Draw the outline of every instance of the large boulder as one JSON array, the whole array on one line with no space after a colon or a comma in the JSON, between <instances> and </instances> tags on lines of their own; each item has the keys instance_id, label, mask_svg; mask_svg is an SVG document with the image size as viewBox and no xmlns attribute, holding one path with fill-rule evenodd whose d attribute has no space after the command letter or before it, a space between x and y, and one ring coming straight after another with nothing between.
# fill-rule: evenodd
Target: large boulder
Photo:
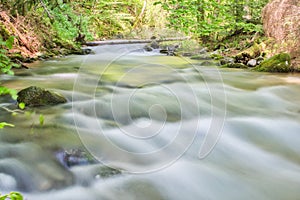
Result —
<instances>
[{"instance_id":1,"label":"large boulder","mask_svg":"<svg viewBox=\"0 0 300 200\"><path fill-rule=\"evenodd\" d=\"M264 7L262 14L265 33L268 36L273 37L279 41L285 40L288 36L292 34L296 34L299 36L300 19L300 12L299 14L300 6L299 1L295 0L273 0ZM299 40L299 37L298 38L295 38Z\"/></svg>"},{"instance_id":2,"label":"large boulder","mask_svg":"<svg viewBox=\"0 0 300 200\"><path fill-rule=\"evenodd\" d=\"M285 53L280 53L282 54L278 54L262 62L261 64L254 68L254 70L258 71L269 72L290 72L292 71L291 64L291 58L289 54Z\"/></svg>"},{"instance_id":3,"label":"large boulder","mask_svg":"<svg viewBox=\"0 0 300 200\"><path fill-rule=\"evenodd\" d=\"M266 5L263 10L262 15L264 29L266 36L274 38L277 44L277 50L274 52L286 52L290 53L291 57L295 58L300 56L300 13L300 5L299 0L273 0Z\"/></svg>"},{"instance_id":4,"label":"large boulder","mask_svg":"<svg viewBox=\"0 0 300 200\"><path fill-rule=\"evenodd\" d=\"M18 103L25 103L26 106L31 107L44 106L51 105L55 105L68 102L67 101L66 98L54 92L49 91L39 87L34 86L30 86L30 87L24 89L18 92L18 97L17 99Z\"/></svg>"}]
</instances>

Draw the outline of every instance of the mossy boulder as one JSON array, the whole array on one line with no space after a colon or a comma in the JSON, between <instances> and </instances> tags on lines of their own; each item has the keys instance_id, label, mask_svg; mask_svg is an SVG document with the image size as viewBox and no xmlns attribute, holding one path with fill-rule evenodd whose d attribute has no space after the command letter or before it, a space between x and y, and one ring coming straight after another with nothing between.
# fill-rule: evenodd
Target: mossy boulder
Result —
<instances>
[{"instance_id":1,"label":"mossy boulder","mask_svg":"<svg viewBox=\"0 0 300 200\"><path fill-rule=\"evenodd\" d=\"M290 72L292 71L291 62L291 58L289 54L287 53L280 53L262 62L261 64L254 68L255 71L270 72L278 72L282 73L286 72Z\"/></svg>"},{"instance_id":2,"label":"mossy boulder","mask_svg":"<svg viewBox=\"0 0 300 200\"><path fill-rule=\"evenodd\" d=\"M54 92L49 91L39 87L34 86L30 86L30 87L24 89L18 92L18 97L17 99L18 103L25 103L26 106L30 107L34 107L51 105L55 105L68 102L67 101L66 98Z\"/></svg>"}]
</instances>

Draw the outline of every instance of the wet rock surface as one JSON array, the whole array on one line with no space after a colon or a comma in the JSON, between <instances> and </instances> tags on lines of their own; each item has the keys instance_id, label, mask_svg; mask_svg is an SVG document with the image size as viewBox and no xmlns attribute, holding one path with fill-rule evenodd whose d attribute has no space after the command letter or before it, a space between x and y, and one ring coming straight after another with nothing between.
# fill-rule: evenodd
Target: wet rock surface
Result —
<instances>
[{"instance_id":1,"label":"wet rock surface","mask_svg":"<svg viewBox=\"0 0 300 200\"><path fill-rule=\"evenodd\" d=\"M97 163L97 159L96 161L90 154L83 150L79 149L71 149L69 150L61 150L57 152L56 153L56 157L58 160L64 167L69 168L74 166L83 165L87 165Z\"/></svg>"},{"instance_id":2,"label":"wet rock surface","mask_svg":"<svg viewBox=\"0 0 300 200\"><path fill-rule=\"evenodd\" d=\"M161 45L155 40L154 40L149 44L145 45L143 48L145 51L150 52L154 50L158 50L161 54L166 54L168 56L176 56L177 54L176 52L179 47L179 45L177 44L171 45L173 44L169 45Z\"/></svg>"},{"instance_id":3,"label":"wet rock surface","mask_svg":"<svg viewBox=\"0 0 300 200\"><path fill-rule=\"evenodd\" d=\"M117 175L121 175L122 171L119 169L114 168L106 166L101 163L97 160L89 153L82 149L71 149L69 150L62 150L55 152L55 156L59 163L67 170L74 174L76 183L80 185L87 186L88 186L96 179L106 179Z\"/></svg>"},{"instance_id":4,"label":"wet rock surface","mask_svg":"<svg viewBox=\"0 0 300 200\"><path fill-rule=\"evenodd\" d=\"M30 107L34 107L51 105L55 105L68 102L67 101L67 99L59 94L54 92L49 91L43 88L35 86L31 86L29 87L24 89L18 92L18 96L17 101L19 103L25 103L26 106Z\"/></svg>"}]
</instances>

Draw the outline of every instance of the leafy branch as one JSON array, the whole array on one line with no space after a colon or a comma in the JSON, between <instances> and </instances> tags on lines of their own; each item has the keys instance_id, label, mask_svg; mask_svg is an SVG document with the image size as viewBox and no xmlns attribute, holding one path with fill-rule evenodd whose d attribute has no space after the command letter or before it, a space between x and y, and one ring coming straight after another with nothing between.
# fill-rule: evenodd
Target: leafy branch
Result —
<instances>
[{"instance_id":1,"label":"leafy branch","mask_svg":"<svg viewBox=\"0 0 300 200\"><path fill-rule=\"evenodd\" d=\"M12 62L11 61L10 59L6 54L9 52L7 51L13 47L14 39L14 37L12 36L5 41L4 42L1 36L0 41L0 73L12 75L14 74L12 70L13 67L18 67L20 66L16 64ZM3 95L10 95L13 99L17 99L17 94L16 90L10 89L6 87L2 86L0 86L0 96ZM15 125L8 123L4 122L0 122L0 129L5 128L3 127L8 126L12 127ZM6 199L6 197L1 199L1 197L0 196L0 200L5 199Z\"/></svg>"},{"instance_id":2,"label":"leafy branch","mask_svg":"<svg viewBox=\"0 0 300 200\"><path fill-rule=\"evenodd\" d=\"M10 192L9 194L3 195L0 194L0 200L23 200L23 197L21 193L17 192Z\"/></svg>"},{"instance_id":3,"label":"leafy branch","mask_svg":"<svg viewBox=\"0 0 300 200\"><path fill-rule=\"evenodd\" d=\"M10 36L6 41L3 41L2 37L0 37L0 70L1 72L7 74L12 75L14 74L12 70L13 67L19 67L19 65L12 62L11 62L10 58L6 55L8 52L8 50L12 49L14 42L14 36ZM1 90L0 93L1 95Z\"/></svg>"}]
</instances>

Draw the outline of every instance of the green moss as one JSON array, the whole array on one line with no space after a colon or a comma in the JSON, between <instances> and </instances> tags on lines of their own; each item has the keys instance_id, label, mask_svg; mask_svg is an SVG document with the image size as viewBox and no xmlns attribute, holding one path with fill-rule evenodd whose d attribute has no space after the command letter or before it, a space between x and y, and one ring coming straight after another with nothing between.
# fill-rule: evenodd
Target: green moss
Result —
<instances>
[{"instance_id":1,"label":"green moss","mask_svg":"<svg viewBox=\"0 0 300 200\"><path fill-rule=\"evenodd\" d=\"M254 58L258 57L261 53L261 48L256 42L249 50L250 55Z\"/></svg>"},{"instance_id":2,"label":"green moss","mask_svg":"<svg viewBox=\"0 0 300 200\"><path fill-rule=\"evenodd\" d=\"M291 64L291 58L289 54L287 53L280 53L282 54L278 54L264 61L258 66L254 68L255 71L270 72L280 72L282 73L287 72L291 72L292 71Z\"/></svg>"},{"instance_id":3,"label":"green moss","mask_svg":"<svg viewBox=\"0 0 300 200\"><path fill-rule=\"evenodd\" d=\"M235 56L235 59L238 60L242 60L246 57L252 59L256 58L256 57L260 56L261 52L261 49L259 45L255 43L253 46L241 52Z\"/></svg>"},{"instance_id":4,"label":"green moss","mask_svg":"<svg viewBox=\"0 0 300 200\"><path fill-rule=\"evenodd\" d=\"M11 34L4 24L0 21L0 34L4 40L8 39Z\"/></svg>"},{"instance_id":5,"label":"green moss","mask_svg":"<svg viewBox=\"0 0 300 200\"><path fill-rule=\"evenodd\" d=\"M241 63L227 63L229 64L222 65L221 68L249 68L247 66Z\"/></svg>"},{"instance_id":6,"label":"green moss","mask_svg":"<svg viewBox=\"0 0 300 200\"><path fill-rule=\"evenodd\" d=\"M210 55L211 58L216 60L220 60L224 58L222 55L218 54L214 54Z\"/></svg>"}]
</instances>

